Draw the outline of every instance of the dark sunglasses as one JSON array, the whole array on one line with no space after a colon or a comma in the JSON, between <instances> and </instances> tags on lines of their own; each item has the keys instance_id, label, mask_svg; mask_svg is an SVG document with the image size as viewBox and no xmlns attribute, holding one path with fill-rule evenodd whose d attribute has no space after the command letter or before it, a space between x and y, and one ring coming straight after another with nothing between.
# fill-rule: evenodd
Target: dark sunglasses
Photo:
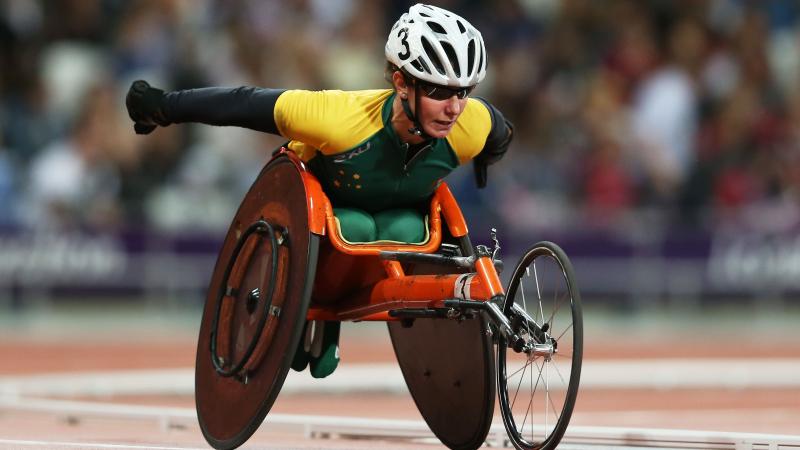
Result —
<instances>
[{"instance_id":1,"label":"dark sunglasses","mask_svg":"<svg viewBox=\"0 0 800 450\"><path fill-rule=\"evenodd\" d=\"M476 86L472 86L461 88L453 88L432 84L417 80L415 80L424 95L432 99L441 101L446 100L455 95L458 99L463 99L467 98L475 87Z\"/></svg>"}]
</instances>

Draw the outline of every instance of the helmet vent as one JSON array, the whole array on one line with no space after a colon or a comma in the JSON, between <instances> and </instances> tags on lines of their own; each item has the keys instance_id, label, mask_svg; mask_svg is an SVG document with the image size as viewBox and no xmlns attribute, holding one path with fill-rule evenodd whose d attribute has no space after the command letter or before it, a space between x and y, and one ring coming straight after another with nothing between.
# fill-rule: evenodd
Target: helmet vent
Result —
<instances>
[{"instance_id":1,"label":"helmet vent","mask_svg":"<svg viewBox=\"0 0 800 450\"><path fill-rule=\"evenodd\" d=\"M411 62L411 64L416 70L427 73L431 73L431 69L430 69L422 58L417 58L417 59Z\"/></svg>"},{"instance_id":2,"label":"helmet vent","mask_svg":"<svg viewBox=\"0 0 800 450\"><path fill-rule=\"evenodd\" d=\"M430 15L424 12L420 11L419 14L420 16L428 18L431 17Z\"/></svg>"},{"instance_id":3,"label":"helmet vent","mask_svg":"<svg viewBox=\"0 0 800 450\"><path fill-rule=\"evenodd\" d=\"M461 70L457 56L455 50L452 45L448 42L444 41L439 41L446 54L453 68L456 77L461 77Z\"/></svg>"},{"instance_id":4,"label":"helmet vent","mask_svg":"<svg viewBox=\"0 0 800 450\"><path fill-rule=\"evenodd\" d=\"M467 51L468 55L467 62L467 72L471 72L474 65L475 59L475 41L474 39L469 42Z\"/></svg>"},{"instance_id":5,"label":"helmet vent","mask_svg":"<svg viewBox=\"0 0 800 450\"><path fill-rule=\"evenodd\" d=\"M478 50L480 56L479 61L478 68L479 72L484 66L484 55L485 51L483 46L482 44Z\"/></svg>"},{"instance_id":6,"label":"helmet vent","mask_svg":"<svg viewBox=\"0 0 800 450\"><path fill-rule=\"evenodd\" d=\"M422 36L421 41L425 52L439 73L446 76L446 72L442 63L435 51L433 47L426 37Z\"/></svg>"},{"instance_id":7,"label":"helmet vent","mask_svg":"<svg viewBox=\"0 0 800 450\"><path fill-rule=\"evenodd\" d=\"M457 24L459 29L462 34L466 33L466 29L462 21L458 19Z\"/></svg>"},{"instance_id":8,"label":"helmet vent","mask_svg":"<svg viewBox=\"0 0 800 450\"><path fill-rule=\"evenodd\" d=\"M446 34L446 30L440 24L433 21L427 21L426 23L431 30L437 33L444 34Z\"/></svg>"}]
</instances>

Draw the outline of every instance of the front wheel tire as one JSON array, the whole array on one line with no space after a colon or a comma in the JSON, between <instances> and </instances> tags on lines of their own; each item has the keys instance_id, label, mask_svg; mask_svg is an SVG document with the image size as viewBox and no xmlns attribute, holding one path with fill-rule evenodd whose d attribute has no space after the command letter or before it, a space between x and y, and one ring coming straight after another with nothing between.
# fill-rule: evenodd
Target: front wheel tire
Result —
<instances>
[{"instance_id":1,"label":"front wheel tire","mask_svg":"<svg viewBox=\"0 0 800 450\"><path fill-rule=\"evenodd\" d=\"M527 251L514 270L506 294L502 312L510 319L516 339L500 336L497 351L497 384L502 418L510 440L517 449L530 450L544 450L555 449L565 433L573 411L579 387L583 345L583 327L581 302L572 266L563 250L552 242L539 242Z\"/></svg>"}]
</instances>

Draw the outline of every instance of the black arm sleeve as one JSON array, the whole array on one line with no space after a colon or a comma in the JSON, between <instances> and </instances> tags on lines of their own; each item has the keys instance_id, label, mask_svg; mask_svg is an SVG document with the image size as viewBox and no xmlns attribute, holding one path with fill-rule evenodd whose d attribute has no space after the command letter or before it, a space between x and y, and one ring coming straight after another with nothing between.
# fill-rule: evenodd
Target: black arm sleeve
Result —
<instances>
[{"instance_id":1,"label":"black arm sleeve","mask_svg":"<svg viewBox=\"0 0 800 450\"><path fill-rule=\"evenodd\" d=\"M500 111L483 98L477 97L487 108L490 113L492 124L491 128L483 149L476 158L480 162L484 164L493 164L500 160L506 152L513 137L513 124L505 118Z\"/></svg>"},{"instance_id":2,"label":"black arm sleeve","mask_svg":"<svg viewBox=\"0 0 800 450\"><path fill-rule=\"evenodd\" d=\"M213 87L170 92L164 95L163 113L166 119L171 123L195 122L220 126L236 126L276 134L280 134L274 119L274 109L277 99L286 90L249 87L226 88Z\"/></svg>"}]
</instances>

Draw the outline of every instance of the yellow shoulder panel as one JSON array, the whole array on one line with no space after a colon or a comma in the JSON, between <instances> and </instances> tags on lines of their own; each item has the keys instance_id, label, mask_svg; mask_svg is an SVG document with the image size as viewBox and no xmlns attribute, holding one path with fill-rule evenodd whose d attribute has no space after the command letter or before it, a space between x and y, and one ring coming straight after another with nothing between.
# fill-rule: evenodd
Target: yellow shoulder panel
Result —
<instances>
[{"instance_id":1,"label":"yellow shoulder panel","mask_svg":"<svg viewBox=\"0 0 800 450\"><path fill-rule=\"evenodd\" d=\"M465 109L459 117L446 139L458 157L461 164L468 162L473 158L482 150L491 129L491 117L488 109L483 103L476 99L470 98L467 102Z\"/></svg>"},{"instance_id":2,"label":"yellow shoulder panel","mask_svg":"<svg viewBox=\"0 0 800 450\"><path fill-rule=\"evenodd\" d=\"M289 90L280 95L275 105L274 116L275 122L281 135L292 140L301 142L322 152L327 155L343 152L354 147L383 128L381 113L385 101L393 91L385 89L383 90L348 91L319 91ZM309 159L314 155L300 155L304 159Z\"/></svg>"},{"instance_id":3,"label":"yellow shoulder panel","mask_svg":"<svg viewBox=\"0 0 800 450\"><path fill-rule=\"evenodd\" d=\"M294 152L300 159L306 162L310 161L316 154L316 148L295 140L290 140L286 147L290 150Z\"/></svg>"}]
</instances>

